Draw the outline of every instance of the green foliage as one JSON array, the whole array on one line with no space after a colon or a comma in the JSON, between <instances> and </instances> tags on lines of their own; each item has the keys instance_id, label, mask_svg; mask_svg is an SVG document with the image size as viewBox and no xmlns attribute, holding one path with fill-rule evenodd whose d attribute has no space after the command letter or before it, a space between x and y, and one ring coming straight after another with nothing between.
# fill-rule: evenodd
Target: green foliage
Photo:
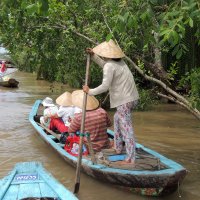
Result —
<instances>
[{"instance_id":1,"label":"green foliage","mask_svg":"<svg viewBox=\"0 0 200 200\"><path fill-rule=\"evenodd\" d=\"M200 68L197 69L192 71L191 76L190 74L191 90L191 96L193 99L193 103L194 107L197 107L195 108L200 109Z\"/></svg>"},{"instance_id":2,"label":"green foliage","mask_svg":"<svg viewBox=\"0 0 200 200\"><path fill-rule=\"evenodd\" d=\"M169 79L174 80L174 78L177 73L178 68L177 63L176 61L175 63L171 63L173 64L169 67L168 73Z\"/></svg>"},{"instance_id":3,"label":"green foliage","mask_svg":"<svg viewBox=\"0 0 200 200\"><path fill-rule=\"evenodd\" d=\"M189 91L188 97L193 106L197 108L198 109L200 109L200 68L197 68L193 70L192 69L191 73L186 73L186 75L182 77L181 81L180 79L179 87L184 88Z\"/></svg>"},{"instance_id":4,"label":"green foliage","mask_svg":"<svg viewBox=\"0 0 200 200\"><path fill-rule=\"evenodd\" d=\"M172 49L172 53L173 57L175 54L176 58L176 59L180 59L184 53L186 53L188 50L184 44L184 38L186 35L186 29L190 28L194 28L196 30L196 34L194 34L198 37L196 38L199 43L200 39L200 35L197 35L196 35L199 32L200 17L200 6L199 1L195 0L192 0L188 1L172 1L171 5L168 6L168 8L167 12L163 12L160 16L160 35L161 39L160 44L165 46L168 42L170 52Z\"/></svg>"},{"instance_id":5,"label":"green foliage","mask_svg":"<svg viewBox=\"0 0 200 200\"><path fill-rule=\"evenodd\" d=\"M149 110L153 105L157 104L157 101L155 93L151 90L140 89L139 92L139 94L140 98L136 109L140 111L142 111Z\"/></svg>"},{"instance_id":6,"label":"green foliage","mask_svg":"<svg viewBox=\"0 0 200 200\"><path fill-rule=\"evenodd\" d=\"M134 60L138 59L135 55L139 56L142 60L139 64L140 68L150 75L152 75L143 63L143 58L155 66L155 47L161 50L161 53L168 54L170 58L168 63L171 80L175 80L179 74L184 74L191 71L191 67L197 66L198 58L198 51L194 51L198 43L200 45L200 7L199 0L173 0L169 1L159 0L104 0L100 1L80 0L22 0L1 0L0 5L0 42L10 51L13 62L17 64L21 70L37 73L38 77L42 77L50 81L59 81L69 84L74 87L80 87L84 83L86 59L85 48L94 46L95 45L76 33L80 33L96 42L103 42L112 38L117 40L120 46L127 55ZM91 66L91 75L90 86L93 87L101 83L102 75L101 70L95 66ZM143 81L136 73L136 80ZM188 61L188 57L193 58L193 62ZM141 97L145 96L142 90ZM199 78L194 75L194 79ZM147 98L146 102L151 100ZM191 48L191 40L193 45ZM158 35L157 40L155 35ZM188 55L185 59L186 54Z\"/></svg>"}]
</instances>

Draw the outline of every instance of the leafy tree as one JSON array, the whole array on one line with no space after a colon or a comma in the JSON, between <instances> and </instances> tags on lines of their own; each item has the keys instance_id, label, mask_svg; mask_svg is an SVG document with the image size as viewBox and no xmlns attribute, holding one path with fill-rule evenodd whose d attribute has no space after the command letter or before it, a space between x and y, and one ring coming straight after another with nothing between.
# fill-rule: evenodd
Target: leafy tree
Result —
<instances>
[{"instance_id":1,"label":"leafy tree","mask_svg":"<svg viewBox=\"0 0 200 200\"><path fill-rule=\"evenodd\" d=\"M192 34L194 47L199 50L200 14L200 5L198 0L137 0L133 1L129 0L103 0L99 1L79 0L57 1L59 0L16 0L1 0L0 20L0 39L6 48L10 51L14 61L18 64L21 69L25 69L29 71L37 71L38 77L43 77L48 80L53 81L55 80L69 83L77 87L82 85L84 76L85 56L84 49L89 46L95 45L99 42L113 38L120 45L127 55L126 58L130 65L132 71L143 87L147 81L154 83L150 86L159 85L157 94L178 103L186 108L200 120L200 114L196 107L185 98L176 92L175 89L178 81L186 72L190 72L192 68L198 68L198 58L193 60L192 65L188 62L186 62L184 56L190 55L188 43L188 33ZM91 73L91 86L97 85L101 79L100 73L98 68L92 66ZM198 77L192 76L195 80ZM195 95L192 92L188 95Z\"/></svg>"}]
</instances>

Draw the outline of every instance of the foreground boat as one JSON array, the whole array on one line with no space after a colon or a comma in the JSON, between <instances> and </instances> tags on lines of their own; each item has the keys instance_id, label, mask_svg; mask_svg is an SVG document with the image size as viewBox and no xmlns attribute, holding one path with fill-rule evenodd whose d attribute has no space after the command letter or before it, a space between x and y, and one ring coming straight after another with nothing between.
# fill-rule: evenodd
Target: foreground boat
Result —
<instances>
[{"instance_id":1,"label":"foreground boat","mask_svg":"<svg viewBox=\"0 0 200 200\"><path fill-rule=\"evenodd\" d=\"M10 174L1 180L0 181L0 199L3 200L77 200L73 193L68 190L62 185L45 170L40 163L36 162L25 162L23 163L18 163L10 173Z\"/></svg>"},{"instance_id":2,"label":"foreground boat","mask_svg":"<svg viewBox=\"0 0 200 200\"><path fill-rule=\"evenodd\" d=\"M116 160L124 159L125 154L117 155L110 149L104 150L96 155L97 162L95 163L92 162L90 157L86 156L82 157L82 171L96 179L109 183L115 186L139 193L143 195L154 196L159 196L168 194L173 192L177 189L184 178L186 174L186 169L179 164L163 156L158 153L143 146L144 145L137 144L136 149L136 165L131 167L132 166L126 166L124 165L120 166L115 163ZM76 166L77 162L77 157L73 156L65 151L64 146L59 141L55 135L53 136L47 128L41 127L38 123L34 121L34 116L41 113L41 100L37 100L33 106L29 116L29 119L31 123L41 137L64 158L64 160L72 166ZM114 133L110 130L108 130L108 134L110 138L113 138Z\"/></svg>"},{"instance_id":3,"label":"foreground boat","mask_svg":"<svg viewBox=\"0 0 200 200\"><path fill-rule=\"evenodd\" d=\"M0 80L0 86L5 87L15 88L18 87L19 82L16 80L12 78L11 78L7 80Z\"/></svg>"}]
</instances>

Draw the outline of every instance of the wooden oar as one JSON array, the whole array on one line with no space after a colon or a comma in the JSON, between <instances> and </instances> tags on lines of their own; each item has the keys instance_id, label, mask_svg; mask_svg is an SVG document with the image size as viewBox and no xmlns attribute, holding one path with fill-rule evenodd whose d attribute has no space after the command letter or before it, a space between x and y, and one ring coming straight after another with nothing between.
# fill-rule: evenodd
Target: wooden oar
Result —
<instances>
[{"instance_id":1,"label":"wooden oar","mask_svg":"<svg viewBox=\"0 0 200 200\"><path fill-rule=\"evenodd\" d=\"M47 133L49 133L59 140L60 140L60 138L61 134L57 134L51 130L44 126L44 125L37 122L36 121L37 124L47 131L49 132Z\"/></svg>"},{"instance_id":2,"label":"wooden oar","mask_svg":"<svg viewBox=\"0 0 200 200\"><path fill-rule=\"evenodd\" d=\"M80 172L81 168L82 152L83 143L84 129L85 121L86 109L87 97L87 93L84 93L83 103L82 110L82 116L81 125L80 134L79 151L77 165L76 174L74 190L74 193L78 193L80 184ZM90 62L90 54L88 54L87 57L86 73L85 78L85 85L88 85L89 70Z\"/></svg>"}]
</instances>

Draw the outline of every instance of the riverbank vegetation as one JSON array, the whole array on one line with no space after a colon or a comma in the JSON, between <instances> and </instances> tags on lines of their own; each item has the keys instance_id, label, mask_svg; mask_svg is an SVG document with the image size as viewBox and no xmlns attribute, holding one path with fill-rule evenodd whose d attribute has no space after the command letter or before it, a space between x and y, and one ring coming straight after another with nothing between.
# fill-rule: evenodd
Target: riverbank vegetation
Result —
<instances>
[{"instance_id":1,"label":"riverbank vegetation","mask_svg":"<svg viewBox=\"0 0 200 200\"><path fill-rule=\"evenodd\" d=\"M103 0L99 1L81 0L2 0L0 4L0 41L10 52L13 62L22 70L37 73L37 78L43 78L50 81L57 81L69 84L74 87L80 87L84 83L84 79L86 58L85 49L88 47L93 47L97 44L106 40L113 39L117 42L126 54L126 60L135 78L142 95L143 108L151 102L153 98L145 100L151 91L152 96L165 98L182 106L188 110L200 120L200 45L200 4L198 0L137 0L133 1L129 0ZM90 83L91 87L97 86L101 81L102 73L98 67L92 64L91 68Z\"/></svg>"}]
</instances>

